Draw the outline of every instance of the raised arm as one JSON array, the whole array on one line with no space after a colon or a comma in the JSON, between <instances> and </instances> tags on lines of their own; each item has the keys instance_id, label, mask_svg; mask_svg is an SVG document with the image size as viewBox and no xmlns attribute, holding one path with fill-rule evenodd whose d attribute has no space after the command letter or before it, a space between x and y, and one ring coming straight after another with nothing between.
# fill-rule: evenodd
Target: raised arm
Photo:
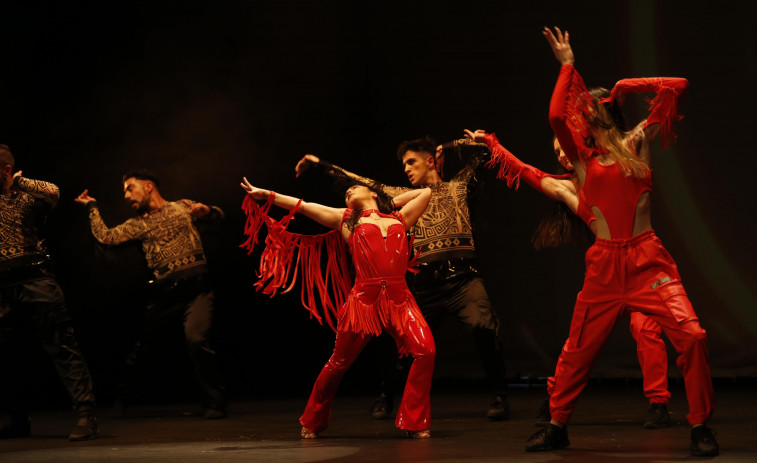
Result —
<instances>
[{"instance_id":1,"label":"raised arm","mask_svg":"<svg viewBox=\"0 0 757 463\"><path fill-rule=\"evenodd\" d=\"M688 80L684 78L672 77L657 77L653 78L633 78L620 80L612 90L610 96L602 102L615 101L621 105L627 93L656 93L655 97L649 100L649 106L650 114L642 126L645 132L646 137L653 139L660 133L663 147L667 147L670 141L675 139L675 135L672 129L672 124L682 118L678 113L678 101L688 86Z\"/></svg>"},{"instance_id":2,"label":"raised arm","mask_svg":"<svg viewBox=\"0 0 757 463\"><path fill-rule=\"evenodd\" d=\"M336 229L340 228L343 215L346 208L334 208L315 203L311 203L289 196L275 193L270 190L261 189L254 186L244 177L241 186L252 199L259 200L265 200L273 195L273 204L286 209L291 210L300 205L298 211L304 215L329 228Z\"/></svg>"},{"instance_id":3,"label":"raised arm","mask_svg":"<svg viewBox=\"0 0 757 463\"><path fill-rule=\"evenodd\" d=\"M431 188L421 188L408 191L399 195L394 198L394 203L396 207L401 207L400 211L405 220L405 224L408 229L413 226L425 211L431 197Z\"/></svg>"},{"instance_id":4,"label":"raised arm","mask_svg":"<svg viewBox=\"0 0 757 463\"><path fill-rule=\"evenodd\" d=\"M118 245L130 241L140 239L146 231L143 221L139 218L133 218L129 219L124 223L112 228L108 228L102 218L97 205L96 199L88 195L88 190L85 189L74 201L88 207L89 211L89 216L92 233L96 240L102 244L109 245Z\"/></svg>"},{"instance_id":5,"label":"raised arm","mask_svg":"<svg viewBox=\"0 0 757 463\"><path fill-rule=\"evenodd\" d=\"M39 180L28 179L22 176L22 171L17 171L13 177L13 187L43 201L53 207L57 205L60 196L59 189L55 184Z\"/></svg>"},{"instance_id":6,"label":"raised arm","mask_svg":"<svg viewBox=\"0 0 757 463\"><path fill-rule=\"evenodd\" d=\"M550 103L549 118L550 124L568 158L575 164L579 157L580 150L583 145L583 135L586 130L584 126L583 113L588 97L588 91L580 75L573 66L575 59L570 45L568 32L562 33L559 28L555 28L555 33L545 27L543 33L561 67L560 73L554 89Z\"/></svg>"}]
</instances>

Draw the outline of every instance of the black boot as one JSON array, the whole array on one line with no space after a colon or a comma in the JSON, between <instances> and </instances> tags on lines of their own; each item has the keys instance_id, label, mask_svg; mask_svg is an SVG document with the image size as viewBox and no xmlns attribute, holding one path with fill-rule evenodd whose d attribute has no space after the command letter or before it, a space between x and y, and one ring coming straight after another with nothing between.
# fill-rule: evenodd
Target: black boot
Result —
<instances>
[{"instance_id":1,"label":"black boot","mask_svg":"<svg viewBox=\"0 0 757 463\"><path fill-rule=\"evenodd\" d=\"M647 419L643 425L645 429L657 429L671 426L671 419L666 404L659 403L655 403L650 406Z\"/></svg>"},{"instance_id":2,"label":"black boot","mask_svg":"<svg viewBox=\"0 0 757 463\"><path fill-rule=\"evenodd\" d=\"M719 446L714 436L714 431L706 426L701 424L700 426L692 427L691 432L691 443L690 450L692 455L697 456L715 456L719 455Z\"/></svg>"},{"instance_id":3,"label":"black boot","mask_svg":"<svg viewBox=\"0 0 757 463\"><path fill-rule=\"evenodd\" d=\"M393 407L393 396L381 393L377 398L373 404L371 410L371 415L373 419L378 420L386 419L390 417Z\"/></svg>"},{"instance_id":4,"label":"black boot","mask_svg":"<svg viewBox=\"0 0 757 463\"><path fill-rule=\"evenodd\" d=\"M94 439L98 432L98 426L96 418L94 415L87 413L80 414L76 425L69 436L68 441L81 441Z\"/></svg>"},{"instance_id":5,"label":"black boot","mask_svg":"<svg viewBox=\"0 0 757 463\"><path fill-rule=\"evenodd\" d=\"M510 415L510 405L506 397L496 396L495 398L495 402L491 404L490 408L487 412L487 418L496 421L500 421L509 419Z\"/></svg>"},{"instance_id":6,"label":"black boot","mask_svg":"<svg viewBox=\"0 0 757 463\"><path fill-rule=\"evenodd\" d=\"M532 435L527 442L525 448L527 452L546 451L561 449L570 445L567 433L567 429L548 423L544 429Z\"/></svg>"}]
</instances>

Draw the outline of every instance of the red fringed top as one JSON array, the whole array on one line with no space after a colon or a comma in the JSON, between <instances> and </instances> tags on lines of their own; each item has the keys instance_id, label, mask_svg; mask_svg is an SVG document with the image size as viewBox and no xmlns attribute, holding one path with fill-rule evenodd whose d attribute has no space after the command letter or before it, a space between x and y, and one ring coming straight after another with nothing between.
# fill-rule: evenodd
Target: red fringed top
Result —
<instances>
[{"instance_id":1,"label":"red fringed top","mask_svg":"<svg viewBox=\"0 0 757 463\"><path fill-rule=\"evenodd\" d=\"M577 158L585 165L586 175L579 196L579 214L588 224L594 217L588 213L593 207L599 209L605 218L613 239L623 239L632 237L634 215L639 197L645 192L651 190L651 171L643 178L625 175L620 170L619 164L601 165L594 155L598 153L597 148L588 148L584 140L590 135L588 117L592 102L581 77L572 65L563 65L550 102L550 123L566 155L575 162ZM677 113L677 99L686 87L687 81L681 78L650 78L646 79L626 79L619 82L605 101L613 101L620 93L657 91L659 95L651 101L651 113L645 124L660 123L664 146L673 137L672 122L681 118Z\"/></svg>"},{"instance_id":2,"label":"red fringed top","mask_svg":"<svg viewBox=\"0 0 757 463\"><path fill-rule=\"evenodd\" d=\"M399 334L403 333L409 316L423 318L405 283L405 273L415 262L410 257L411 242L407 239L404 219L399 211L387 216L372 210L362 211L360 216L367 216L374 212L385 218L393 218L398 221L387 228L385 238L378 225L369 222L357 223L346 243L337 229L321 235L307 236L286 231L287 225L296 212L297 207L278 222L268 216L273 200L273 193L262 207L246 195L242 208L247 215L245 230L246 240L241 246L251 252L257 242L260 229L265 225L268 231L258 273L259 281L255 283L256 289L273 297L280 288L287 293L296 284L298 268L302 278L302 303L322 325L322 319L316 299L320 301L327 324L336 331L334 320L339 320L339 330L372 335L380 335L385 326L391 326ZM351 285L348 269L347 245L351 253L355 271L355 285ZM342 223L352 214L352 209L346 209ZM324 259L327 266L323 270Z\"/></svg>"},{"instance_id":3,"label":"red fringed top","mask_svg":"<svg viewBox=\"0 0 757 463\"><path fill-rule=\"evenodd\" d=\"M282 288L284 293L291 291L297 280L298 270L302 277L301 300L304 306L319 323L324 324L316 300L320 303L327 324L334 330L338 309L344 304L351 287L351 283L348 271L347 250L344 240L337 230L317 235L305 235L293 233L286 230L287 226L299 207L299 203L289 214L279 221L275 220L268 216L274 197L273 191L266 202L261 208L250 196L246 195L242 207L247 216L244 233L248 238L240 247L246 248L250 254L259 240L259 232L264 224L268 230L258 272L259 279L254 285L257 290L272 297ZM322 268L325 259L327 268Z\"/></svg>"}]
</instances>

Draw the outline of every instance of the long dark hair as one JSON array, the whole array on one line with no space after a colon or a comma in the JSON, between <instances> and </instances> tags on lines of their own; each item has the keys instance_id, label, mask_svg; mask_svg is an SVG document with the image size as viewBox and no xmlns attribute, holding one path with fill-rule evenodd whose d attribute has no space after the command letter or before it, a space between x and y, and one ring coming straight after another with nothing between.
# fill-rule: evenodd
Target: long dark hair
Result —
<instances>
[{"instance_id":1,"label":"long dark hair","mask_svg":"<svg viewBox=\"0 0 757 463\"><path fill-rule=\"evenodd\" d=\"M379 211L384 214L391 214L394 209L392 198L391 196L384 192L381 184L375 181L369 183L365 182L353 181L345 190L355 185L365 186L366 187L377 195L376 200ZM354 209L349 217L345 222L347 229L352 232L360 219L360 215L363 210Z\"/></svg>"},{"instance_id":2,"label":"long dark hair","mask_svg":"<svg viewBox=\"0 0 757 463\"><path fill-rule=\"evenodd\" d=\"M551 210L542 219L532 235L531 241L534 248L538 250L544 248L556 248L568 245L581 245L593 242L594 236L590 229L579 216L574 213L565 203L558 201L553 201ZM562 166L560 168L562 174L572 173L573 177L570 179L575 181L575 172L570 172Z\"/></svg>"},{"instance_id":3,"label":"long dark hair","mask_svg":"<svg viewBox=\"0 0 757 463\"><path fill-rule=\"evenodd\" d=\"M543 217L533 234L531 240L533 247L538 250L544 248L556 248L571 245L580 245L593 243L594 235L586 224L575 214L570 209L565 203L554 201L549 213Z\"/></svg>"}]
</instances>

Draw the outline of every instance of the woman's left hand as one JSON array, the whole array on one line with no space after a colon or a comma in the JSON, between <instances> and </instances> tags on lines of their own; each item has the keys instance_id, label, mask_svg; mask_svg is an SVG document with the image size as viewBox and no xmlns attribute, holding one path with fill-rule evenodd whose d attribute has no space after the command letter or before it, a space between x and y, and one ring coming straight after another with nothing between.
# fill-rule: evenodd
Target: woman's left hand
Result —
<instances>
[{"instance_id":1,"label":"woman's left hand","mask_svg":"<svg viewBox=\"0 0 757 463\"><path fill-rule=\"evenodd\" d=\"M255 187L243 176L243 180L240 184L242 188L246 191L246 193L256 200L262 200L267 199L271 191L262 189Z\"/></svg>"}]
</instances>

